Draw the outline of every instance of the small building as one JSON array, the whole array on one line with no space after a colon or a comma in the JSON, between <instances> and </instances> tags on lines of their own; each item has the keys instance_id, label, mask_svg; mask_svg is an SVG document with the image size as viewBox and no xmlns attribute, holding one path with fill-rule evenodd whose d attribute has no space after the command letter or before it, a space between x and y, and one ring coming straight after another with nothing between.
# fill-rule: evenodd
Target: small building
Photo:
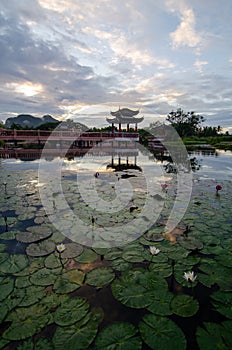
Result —
<instances>
[{"instance_id":1,"label":"small building","mask_svg":"<svg viewBox=\"0 0 232 350\"><path fill-rule=\"evenodd\" d=\"M116 112L111 112L112 119L111 117L107 118L106 117L107 122L111 124L112 126L112 132L113 134L115 125L118 125L118 131L121 132L123 123L124 125L125 123L127 127L126 128L127 132L129 132L131 123L133 125L134 123L135 127L135 132L139 131L138 130L138 123L142 122L144 118L145 117L135 117L138 115L139 111L139 110L134 111L130 109L126 108L122 108L122 110L119 106L119 108Z\"/></svg>"}]
</instances>

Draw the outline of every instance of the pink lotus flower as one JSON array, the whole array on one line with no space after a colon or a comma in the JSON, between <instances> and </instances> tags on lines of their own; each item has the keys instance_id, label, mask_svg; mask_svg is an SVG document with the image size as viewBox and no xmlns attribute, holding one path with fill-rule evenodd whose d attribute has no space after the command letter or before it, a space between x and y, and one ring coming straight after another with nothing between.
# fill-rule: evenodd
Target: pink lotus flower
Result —
<instances>
[{"instance_id":1,"label":"pink lotus flower","mask_svg":"<svg viewBox=\"0 0 232 350\"><path fill-rule=\"evenodd\" d=\"M222 186L218 184L217 186L216 184L216 194L218 194L218 191L222 190Z\"/></svg>"},{"instance_id":2,"label":"pink lotus flower","mask_svg":"<svg viewBox=\"0 0 232 350\"><path fill-rule=\"evenodd\" d=\"M161 184L162 189L165 190L166 190L168 186L165 182L164 184Z\"/></svg>"}]
</instances>

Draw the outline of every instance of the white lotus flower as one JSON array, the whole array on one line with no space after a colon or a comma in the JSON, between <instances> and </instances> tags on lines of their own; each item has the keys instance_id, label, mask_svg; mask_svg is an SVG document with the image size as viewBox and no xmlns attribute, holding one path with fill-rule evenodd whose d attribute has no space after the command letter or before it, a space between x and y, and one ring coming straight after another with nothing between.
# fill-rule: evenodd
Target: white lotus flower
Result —
<instances>
[{"instance_id":1,"label":"white lotus flower","mask_svg":"<svg viewBox=\"0 0 232 350\"><path fill-rule=\"evenodd\" d=\"M194 277L194 272L192 271L188 271L190 272L185 272L183 277L185 277L183 278L187 281L194 282L196 280L197 276L196 274Z\"/></svg>"},{"instance_id":2,"label":"white lotus flower","mask_svg":"<svg viewBox=\"0 0 232 350\"><path fill-rule=\"evenodd\" d=\"M59 253L62 253L65 249L66 248L64 244L62 243L58 245L57 244L56 248Z\"/></svg>"},{"instance_id":3,"label":"white lotus flower","mask_svg":"<svg viewBox=\"0 0 232 350\"><path fill-rule=\"evenodd\" d=\"M160 251L160 250L153 246L148 247L150 248L150 253L153 255L157 255Z\"/></svg>"}]
</instances>

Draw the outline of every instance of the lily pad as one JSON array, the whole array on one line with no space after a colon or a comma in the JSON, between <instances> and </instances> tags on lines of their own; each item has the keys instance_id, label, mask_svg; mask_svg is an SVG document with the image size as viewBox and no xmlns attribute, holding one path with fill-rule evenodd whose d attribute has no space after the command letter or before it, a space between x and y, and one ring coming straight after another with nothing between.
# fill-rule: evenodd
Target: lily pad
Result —
<instances>
[{"instance_id":1,"label":"lily pad","mask_svg":"<svg viewBox=\"0 0 232 350\"><path fill-rule=\"evenodd\" d=\"M31 283L37 286L46 286L54 284L57 278L57 275L62 271L59 268L55 270L54 269L52 273L51 270L46 268L42 268L44 269L41 269L32 274L30 278Z\"/></svg>"},{"instance_id":2,"label":"lily pad","mask_svg":"<svg viewBox=\"0 0 232 350\"><path fill-rule=\"evenodd\" d=\"M98 256L93 250L85 248L83 252L79 256L75 258L75 262L76 261L80 263L91 263L98 259Z\"/></svg>"},{"instance_id":3,"label":"lily pad","mask_svg":"<svg viewBox=\"0 0 232 350\"><path fill-rule=\"evenodd\" d=\"M54 346L56 350L63 350L65 345L65 350L84 350L89 349L89 345L93 342L98 330L98 322L91 320L86 321L84 317L82 320L73 325L66 327L62 327L58 326L52 339Z\"/></svg>"},{"instance_id":4,"label":"lily pad","mask_svg":"<svg viewBox=\"0 0 232 350\"><path fill-rule=\"evenodd\" d=\"M37 333L48 324L51 320L51 316L45 308L37 304L26 308L18 308L11 312L7 319L13 321L9 327L4 331L2 335L4 339L14 340L18 340L25 339L32 336Z\"/></svg>"},{"instance_id":5,"label":"lily pad","mask_svg":"<svg viewBox=\"0 0 232 350\"><path fill-rule=\"evenodd\" d=\"M186 350L186 340L184 334L180 328L171 320L165 317L148 314L143 317L143 320L139 324L139 329L143 340L150 348L155 350L158 349L173 350L171 349L180 350Z\"/></svg>"},{"instance_id":6,"label":"lily pad","mask_svg":"<svg viewBox=\"0 0 232 350\"><path fill-rule=\"evenodd\" d=\"M48 255L54 251L55 250L55 246L54 242L47 240L37 243L31 243L26 249L26 251L27 255L35 257L44 256Z\"/></svg>"},{"instance_id":7,"label":"lily pad","mask_svg":"<svg viewBox=\"0 0 232 350\"><path fill-rule=\"evenodd\" d=\"M186 249L191 250L201 250L203 247L203 243L199 240L193 237L189 236L190 237L179 236L177 240L180 245Z\"/></svg>"},{"instance_id":8,"label":"lily pad","mask_svg":"<svg viewBox=\"0 0 232 350\"><path fill-rule=\"evenodd\" d=\"M42 225L40 226L36 226L31 228L31 230L28 229L28 231L22 232L17 233L16 238L19 241L25 243L30 243L35 242L49 238L52 234L52 230L46 227L43 227Z\"/></svg>"},{"instance_id":9,"label":"lily pad","mask_svg":"<svg viewBox=\"0 0 232 350\"><path fill-rule=\"evenodd\" d=\"M26 256L21 254L13 254L15 255L11 255L6 259L8 260L3 261L0 266L0 271L6 273L13 274L18 272L24 269L28 264L28 260Z\"/></svg>"},{"instance_id":10,"label":"lily pad","mask_svg":"<svg viewBox=\"0 0 232 350\"><path fill-rule=\"evenodd\" d=\"M76 243L69 243L65 244L65 249L61 254L61 258L74 258L82 254L83 250L84 250L83 246L80 245ZM59 254L60 253L56 252L56 256L59 256Z\"/></svg>"},{"instance_id":11,"label":"lily pad","mask_svg":"<svg viewBox=\"0 0 232 350\"><path fill-rule=\"evenodd\" d=\"M71 282L63 276L61 275L60 277L59 275L54 284L54 285L53 289L57 292L55 293L63 294L70 293L76 290L81 287L81 285L77 283Z\"/></svg>"},{"instance_id":12,"label":"lily pad","mask_svg":"<svg viewBox=\"0 0 232 350\"><path fill-rule=\"evenodd\" d=\"M130 323L125 322L123 323L115 323L107 327L101 331L98 335L96 339L94 349L99 350L112 350L110 349L119 350L138 350L142 349L142 342L140 338L137 334L138 332L136 328Z\"/></svg>"},{"instance_id":13,"label":"lily pad","mask_svg":"<svg viewBox=\"0 0 232 350\"><path fill-rule=\"evenodd\" d=\"M86 283L93 286L102 287L112 282L115 277L114 273L113 272L110 268L98 268L91 271L87 274Z\"/></svg>"},{"instance_id":14,"label":"lily pad","mask_svg":"<svg viewBox=\"0 0 232 350\"><path fill-rule=\"evenodd\" d=\"M213 304L215 308L218 312L231 319L232 319L232 294L227 292L217 291L212 294L211 297L213 300L212 304Z\"/></svg>"},{"instance_id":15,"label":"lily pad","mask_svg":"<svg viewBox=\"0 0 232 350\"><path fill-rule=\"evenodd\" d=\"M209 350L213 349L218 350L227 350L232 348L231 332L232 326L232 321L227 321L220 324L214 323L206 322L203 324L204 328L198 327L196 332L197 342L200 348L200 349Z\"/></svg>"},{"instance_id":16,"label":"lily pad","mask_svg":"<svg viewBox=\"0 0 232 350\"><path fill-rule=\"evenodd\" d=\"M18 306L23 307L31 306L32 305L36 303L43 298L46 294L46 292L44 288L39 286L29 286L24 290L25 294L25 295L18 305Z\"/></svg>"},{"instance_id":17,"label":"lily pad","mask_svg":"<svg viewBox=\"0 0 232 350\"><path fill-rule=\"evenodd\" d=\"M162 316L171 315L173 312L170 307L170 303L173 297L173 294L167 291L165 292L161 290L162 291L158 291L152 295L152 302L147 308L148 310L154 314Z\"/></svg>"},{"instance_id":18,"label":"lily pad","mask_svg":"<svg viewBox=\"0 0 232 350\"><path fill-rule=\"evenodd\" d=\"M199 304L197 300L188 295L180 294L182 295L175 295L172 300L171 303L171 311L177 315L184 317L188 317L193 316L197 312L199 308Z\"/></svg>"},{"instance_id":19,"label":"lily pad","mask_svg":"<svg viewBox=\"0 0 232 350\"><path fill-rule=\"evenodd\" d=\"M77 298L69 298L69 300L66 300L65 303L58 307L54 314L54 322L60 326L68 326L73 324L82 319L88 312L89 306L85 299Z\"/></svg>"},{"instance_id":20,"label":"lily pad","mask_svg":"<svg viewBox=\"0 0 232 350\"><path fill-rule=\"evenodd\" d=\"M14 280L12 278L8 277L0 277L0 301L4 300L8 295L10 295L14 288Z\"/></svg>"}]
</instances>

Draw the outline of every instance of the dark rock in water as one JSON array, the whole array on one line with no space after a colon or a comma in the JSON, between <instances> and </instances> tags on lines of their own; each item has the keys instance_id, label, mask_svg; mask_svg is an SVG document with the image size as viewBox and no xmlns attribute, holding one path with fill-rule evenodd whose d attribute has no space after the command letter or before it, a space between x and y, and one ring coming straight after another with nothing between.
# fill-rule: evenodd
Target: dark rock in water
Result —
<instances>
[{"instance_id":1,"label":"dark rock in water","mask_svg":"<svg viewBox=\"0 0 232 350\"><path fill-rule=\"evenodd\" d=\"M121 176L122 180L124 178L136 177L136 175L131 175L133 174L129 175L131 174L122 174Z\"/></svg>"},{"instance_id":2,"label":"dark rock in water","mask_svg":"<svg viewBox=\"0 0 232 350\"><path fill-rule=\"evenodd\" d=\"M157 194L156 194L151 197L159 201L163 201L164 199L161 195Z\"/></svg>"}]
</instances>

